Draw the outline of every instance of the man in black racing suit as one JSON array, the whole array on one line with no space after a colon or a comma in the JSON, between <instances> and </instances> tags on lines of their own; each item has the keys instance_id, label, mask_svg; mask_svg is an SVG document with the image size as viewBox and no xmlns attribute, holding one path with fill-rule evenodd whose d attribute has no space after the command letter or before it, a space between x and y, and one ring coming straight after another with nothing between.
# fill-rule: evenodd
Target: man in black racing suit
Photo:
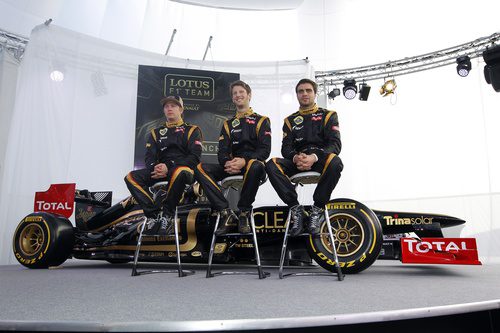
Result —
<instances>
[{"instance_id":1,"label":"man in black racing suit","mask_svg":"<svg viewBox=\"0 0 500 333\"><path fill-rule=\"evenodd\" d=\"M144 233L150 234L167 235L173 227L173 218L175 210L183 194L186 185L192 184L193 180L194 169L199 162L202 150L202 134L199 127L185 123L182 117L183 103L181 96L169 96L162 99L163 110L167 120L166 124L152 130L148 137L146 145L145 162L146 168L132 171L125 178L125 182L132 195L143 209L145 215L148 219ZM158 206L148 188L159 181L168 181L166 198L162 207L163 213L159 221L159 229L156 221Z\"/></svg>"},{"instance_id":2,"label":"man in black racing suit","mask_svg":"<svg viewBox=\"0 0 500 333\"><path fill-rule=\"evenodd\" d=\"M301 233L303 229L303 207L299 204L297 195L294 186L288 178L300 172L315 171L321 174L313 196L314 204L309 212L310 222L308 227L310 234L315 235L319 233L321 216L324 215L324 208L340 177L343 166L342 162L338 155L341 149L341 143L338 119L336 112L320 108L316 105L315 100L318 85L313 81L308 79L301 79L296 86L296 93L300 106L299 110L285 118L283 127L282 152L283 158L271 158L265 166L271 183L280 197L291 208L291 216L290 235L295 236Z\"/></svg>"},{"instance_id":3,"label":"man in black racing suit","mask_svg":"<svg viewBox=\"0 0 500 333\"><path fill-rule=\"evenodd\" d=\"M224 122L219 138L218 153L219 164L198 164L195 170L195 176L206 194L214 209L220 212L221 218L216 234L220 235L229 232L234 222L238 219L238 229L240 233L247 233L251 232L249 221L251 209L261 180L265 179L265 160L269 157L271 148L271 131L269 118L255 113L249 105L251 97L251 88L244 81L235 81L230 86L232 100L237 109L236 115ZM240 175L244 176L238 207L240 211L239 218L232 211L217 182L232 175Z\"/></svg>"}]
</instances>

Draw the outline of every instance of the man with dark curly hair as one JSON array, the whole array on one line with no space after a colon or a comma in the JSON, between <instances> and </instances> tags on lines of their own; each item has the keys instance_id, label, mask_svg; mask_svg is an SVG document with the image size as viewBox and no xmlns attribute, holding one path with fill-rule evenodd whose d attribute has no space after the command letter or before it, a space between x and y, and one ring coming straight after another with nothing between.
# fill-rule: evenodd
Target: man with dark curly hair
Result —
<instances>
[{"instance_id":1,"label":"man with dark curly hair","mask_svg":"<svg viewBox=\"0 0 500 333\"><path fill-rule=\"evenodd\" d=\"M215 210L220 212L221 218L216 234L220 235L228 232L233 224L238 220L238 229L240 233L250 233L251 229L249 221L253 203L261 181L265 178L265 161L270 154L271 146L271 131L269 118L255 113L249 105L251 98L251 87L243 81L235 81L230 86L230 92L237 111L233 117L224 122L220 134L218 156L219 164L199 164L195 171L195 176L202 187ZM238 207L240 211L239 217L232 211L217 182L232 175L240 175L244 176Z\"/></svg>"}]
</instances>

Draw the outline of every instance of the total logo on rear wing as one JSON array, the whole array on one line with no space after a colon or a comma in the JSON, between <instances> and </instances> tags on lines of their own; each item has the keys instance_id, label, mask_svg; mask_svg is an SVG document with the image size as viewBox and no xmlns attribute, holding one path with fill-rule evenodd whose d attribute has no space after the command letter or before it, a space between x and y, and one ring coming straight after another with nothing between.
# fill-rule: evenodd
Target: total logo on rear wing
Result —
<instances>
[{"instance_id":1,"label":"total logo on rear wing","mask_svg":"<svg viewBox=\"0 0 500 333\"><path fill-rule=\"evenodd\" d=\"M75 182L70 184L52 184L46 192L35 192L34 212L46 212L61 215L67 218L70 218L74 210L75 190L76 186Z\"/></svg>"},{"instance_id":2,"label":"total logo on rear wing","mask_svg":"<svg viewBox=\"0 0 500 333\"><path fill-rule=\"evenodd\" d=\"M451 264L474 265L482 265L478 258L477 246L475 238L424 238L420 239L410 238L401 238L401 262L406 263L437 264Z\"/></svg>"}]
</instances>

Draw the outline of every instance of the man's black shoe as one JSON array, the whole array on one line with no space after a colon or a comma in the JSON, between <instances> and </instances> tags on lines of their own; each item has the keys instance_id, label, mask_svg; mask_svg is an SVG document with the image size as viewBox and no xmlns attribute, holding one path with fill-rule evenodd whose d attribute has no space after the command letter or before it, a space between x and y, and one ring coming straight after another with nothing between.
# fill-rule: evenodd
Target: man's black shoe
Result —
<instances>
[{"instance_id":1,"label":"man's black shoe","mask_svg":"<svg viewBox=\"0 0 500 333\"><path fill-rule=\"evenodd\" d=\"M173 216L169 215L165 215L159 219L159 222L160 226L158 231L158 235L167 235L172 233L172 232L174 220Z\"/></svg>"},{"instance_id":2,"label":"man's black shoe","mask_svg":"<svg viewBox=\"0 0 500 333\"><path fill-rule=\"evenodd\" d=\"M309 226L308 228L311 235L318 235L320 232L321 223L324 219L324 209L318 207L313 205L310 212L309 217L310 221L309 222Z\"/></svg>"},{"instance_id":3,"label":"man's black shoe","mask_svg":"<svg viewBox=\"0 0 500 333\"><path fill-rule=\"evenodd\" d=\"M158 231L159 225L158 220L155 218L147 218L143 232L143 235L156 235Z\"/></svg>"},{"instance_id":4,"label":"man's black shoe","mask_svg":"<svg viewBox=\"0 0 500 333\"><path fill-rule=\"evenodd\" d=\"M292 237L297 236L302 233L303 229L303 208L301 205L297 205L290 208L291 211L290 220L289 235Z\"/></svg>"},{"instance_id":5,"label":"man's black shoe","mask_svg":"<svg viewBox=\"0 0 500 333\"><path fill-rule=\"evenodd\" d=\"M238 218L234 212L229 208L227 208L222 210L219 214L220 214L219 223L217 230L216 229L215 234L218 236L223 235L231 232L235 229Z\"/></svg>"},{"instance_id":6,"label":"man's black shoe","mask_svg":"<svg viewBox=\"0 0 500 333\"><path fill-rule=\"evenodd\" d=\"M251 233L250 218L251 218L250 215L251 211L241 211L239 217L238 229L239 233L246 234Z\"/></svg>"}]
</instances>

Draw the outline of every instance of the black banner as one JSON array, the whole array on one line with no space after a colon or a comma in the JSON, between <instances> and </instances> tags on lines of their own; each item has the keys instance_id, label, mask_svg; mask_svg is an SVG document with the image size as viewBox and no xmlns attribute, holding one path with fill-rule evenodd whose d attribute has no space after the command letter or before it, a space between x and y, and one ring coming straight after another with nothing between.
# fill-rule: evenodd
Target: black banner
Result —
<instances>
[{"instance_id":1,"label":"black banner","mask_svg":"<svg viewBox=\"0 0 500 333\"><path fill-rule=\"evenodd\" d=\"M202 129L204 139L202 161L206 163L217 163L217 156L218 140L223 121L235 114L236 110L231 100L229 89L230 83L240 78L240 74L200 70L147 66L139 65L137 103L134 165L135 169L144 167L144 159L146 138L152 129L160 126L166 121L160 101L164 96L177 95L182 97L184 104L184 118L186 122L197 125Z\"/></svg>"}]
</instances>

